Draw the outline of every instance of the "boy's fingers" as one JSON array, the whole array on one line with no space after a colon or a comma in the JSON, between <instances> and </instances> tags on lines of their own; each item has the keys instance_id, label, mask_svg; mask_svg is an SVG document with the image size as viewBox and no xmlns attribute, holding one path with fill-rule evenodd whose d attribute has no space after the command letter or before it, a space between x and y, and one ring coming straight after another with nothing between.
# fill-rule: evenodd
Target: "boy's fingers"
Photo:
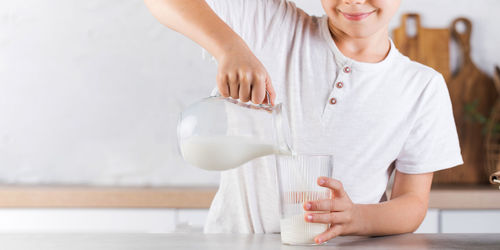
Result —
<instances>
[{"instance_id":1,"label":"boy's fingers","mask_svg":"<svg viewBox=\"0 0 500 250\"><path fill-rule=\"evenodd\" d=\"M224 74L218 74L217 77L217 83L220 94L225 97L229 97L229 86L227 80L227 76Z\"/></svg>"},{"instance_id":2,"label":"boy's fingers","mask_svg":"<svg viewBox=\"0 0 500 250\"><path fill-rule=\"evenodd\" d=\"M328 229L326 231L315 237L315 242L318 244L320 244L329 240L336 237L341 235L343 229L343 225L341 224L335 224L337 225L333 225Z\"/></svg>"},{"instance_id":3,"label":"boy's fingers","mask_svg":"<svg viewBox=\"0 0 500 250\"><path fill-rule=\"evenodd\" d=\"M267 86L266 88L269 93L269 97L271 97L271 105L275 106L274 105L274 101L276 100L276 91L274 91L273 82L272 84L271 77L268 76L268 80L269 79L266 86Z\"/></svg>"},{"instance_id":4,"label":"boy's fingers","mask_svg":"<svg viewBox=\"0 0 500 250\"><path fill-rule=\"evenodd\" d=\"M271 100L269 100L272 106L274 106L275 102L276 94L272 84L272 82L269 76L267 78L266 85L266 89L269 94L269 96ZM266 94L266 98L265 102L267 103L267 96Z\"/></svg>"},{"instance_id":5,"label":"boy's fingers","mask_svg":"<svg viewBox=\"0 0 500 250\"><path fill-rule=\"evenodd\" d=\"M305 220L308 222L316 223L331 224L336 224L345 223L350 221L349 214L346 212L331 212L327 213L309 213L305 214Z\"/></svg>"},{"instance_id":6,"label":"boy's fingers","mask_svg":"<svg viewBox=\"0 0 500 250\"><path fill-rule=\"evenodd\" d=\"M340 198L345 196L346 195L343 185L340 181L331 178L325 177L319 177L318 180L318 185L329 188L333 191L333 194L335 198Z\"/></svg>"},{"instance_id":7,"label":"boy's fingers","mask_svg":"<svg viewBox=\"0 0 500 250\"><path fill-rule=\"evenodd\" d=\"M265 78L260 75L258 75L253 77L252 86L252 93L251 99L253 103L258 104L262 104L264 100L265 96Z\"/></svg>"},{"instance_id":8,"label":"boy's fingers","mask_svg":"<svg viewBox=\"0 0 500 250\"><path fill-rule=\"evenodd\" d=\"M348 209L348 207L345 203L345 201L337 199L324 199L320 200L312 201L305 202L303 206L305 211L343 211L347 209Z\"/></svg>"},{"instance_id":9,"label":"boy's fingers","mask_svg":"<svg viewBox=\"0 0 500 250\"><path fill-rule=\"evenodd\" d=\"M251 88L252 78L251 74L245 73L244 72L240 74L240 80L239 93L239 97L242 102L248 102L250 99L251 91L250 86Z\"/></svg>"},{"instance_id":10,"label":"boy's fingers","mask_svg":"<svg viewBox=\"0 0 500 250\"><path fill-rule=\"evenodd\" d=\"M237 74L233 73L229 73L227 76L229 84L229 92L231 97L235 99L238 99L239 95L239 85L238 78Z\"/></svg>"}]
</instances>

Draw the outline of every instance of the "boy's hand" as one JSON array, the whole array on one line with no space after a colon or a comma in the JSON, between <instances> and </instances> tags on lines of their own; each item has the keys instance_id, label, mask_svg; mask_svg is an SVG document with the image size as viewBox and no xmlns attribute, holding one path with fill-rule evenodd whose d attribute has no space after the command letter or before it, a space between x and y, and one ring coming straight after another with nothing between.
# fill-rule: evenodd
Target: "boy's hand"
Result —
<instances>
[{"instance_id":1,"label":"boy's hand","mask_svg":"<svg viewBox=\"0 0 500 250\"><path fill-rule=\"evenodd\" d=\"M247 48L239 48L237 49L231 49L220 58L217 77L217 86L222 96L226 97L230 96L235 99L239 99L244 102L251 101L256 104L268 103L266 92L266 89L271 99L270 102L274 106L275 92L272 86L270 77L263 65L251 51Z\"/></svg>"},{"instance_id":2,"label":"boy's hand","mask_svg":"<svg viewBox=\"0 0 500 250\"><path fill-rule=\"evenodd\" d=\"M215 57L219 63L217 81L217 85L220 93L225 97L232 97L246 102L250 100L256 104L267 103L265 90L268 91L271 99L270 103L274 105L275 93L273 89L269 75L261 63L250 50L242 38L221 19L217 15L205 1L201 0L194 1L174 0L165 1L163 0L145 0L146 4L156 18L162 23L168 27L183 34L199 44Z\"/></svg>"},{"instance_id":3,"label":"boy's hand","mask_svg":"<svg viewBox=\"0 0 500 250\"><path fill-rule=\"evenodd\" d=\"M346 193L341 182L332 178L324 177L318 177L318 185L329 188L333 194L331 199L325 199L323 200L304 202L304 211L329 211L326 213L305 213L305 220L308 222L316 223L331 224L330 228L315 238L316 243L320 244L321 243L327 241L340 235L346 234L351 231L356 219L358 217L356 207Z\"/></svg>"}]
</instances>

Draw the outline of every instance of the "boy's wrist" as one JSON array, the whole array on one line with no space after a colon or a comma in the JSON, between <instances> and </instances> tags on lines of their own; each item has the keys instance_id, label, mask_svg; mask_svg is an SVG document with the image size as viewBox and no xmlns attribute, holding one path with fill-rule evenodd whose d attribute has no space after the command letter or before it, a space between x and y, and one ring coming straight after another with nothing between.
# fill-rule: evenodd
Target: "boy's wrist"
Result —
<instances>
[{"instance_id":1,"label":"boy's wrist","mask_svg":"<svg viewBox=\"0 0 500 250\"><path fill-rule=\"evenodd\" d=\"M347 225L346 226L344 233L344 235L368 235L370 221L366 218L365 217L365 213L364 213L366 206L367 205L359 204L353 204L352 211L352 222Z\"/></svg>"},{"instance_id":2,"label":"boy's wrist","mask_svg":"<svg viewBox=\"0 0 500 250\"><path fill-rule=\"evenodd\" d=\"M249 49L245 42L239 37L235 37L228 39L220 43L215 54L214 55L215 59L219 62L224 58L232 57L234 55L242 54L242 53L247 51Z\"/></svg>"}]
</instances>

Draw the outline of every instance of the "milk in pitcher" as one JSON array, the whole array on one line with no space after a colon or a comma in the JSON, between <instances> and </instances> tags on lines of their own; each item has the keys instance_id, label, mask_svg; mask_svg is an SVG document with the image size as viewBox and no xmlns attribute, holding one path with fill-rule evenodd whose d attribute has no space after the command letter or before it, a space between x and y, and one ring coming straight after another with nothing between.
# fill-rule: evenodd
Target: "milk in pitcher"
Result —
<instances>
[{"instance_id":1,"label":"milk in pitcher","mask_svg":"<svg viewBox=\"0 0 500 250\"><path fill-rule=\"evenodd\" d=\"M238 136L193 136L182 141L181 147L183 158L189 163L193 165L204 169L217 171L226 170L237 167L253 159L272 154L291 154L289 151L277 149L274 145L262 142L252 137Z\"/></svg>"}]
</instances>

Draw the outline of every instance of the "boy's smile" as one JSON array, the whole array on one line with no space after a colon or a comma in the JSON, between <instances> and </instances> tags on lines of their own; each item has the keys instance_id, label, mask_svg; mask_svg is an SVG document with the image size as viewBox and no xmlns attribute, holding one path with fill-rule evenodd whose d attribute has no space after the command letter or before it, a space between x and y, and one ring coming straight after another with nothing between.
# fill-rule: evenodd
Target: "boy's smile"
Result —
<instances>
[{"instance_id":1,"label":"boy's smile","mask_svg":"<svg viewBox=\"0 0 500 250\"><path fill-rule=\"evenodd\" d=\"M329 18L330 26L334 28L337 32L343 33L349 37L354 38L367 38L388 28L389 21L398 9L401 0L321 0L322 6Z\"/></svg>"},{"instance_id":2,"label":"boy's smile","mask_svg":"<svg viewBox=\"0 0 500 250\"><path fill-rule=\"evenodd\" d=\"M376 10L365 12L350 12L352 13L341 11L343 10L337 10L347 19L353 21L358 21L362 20L366 18L376 11Z\"/></svg>"}]
</instances>

